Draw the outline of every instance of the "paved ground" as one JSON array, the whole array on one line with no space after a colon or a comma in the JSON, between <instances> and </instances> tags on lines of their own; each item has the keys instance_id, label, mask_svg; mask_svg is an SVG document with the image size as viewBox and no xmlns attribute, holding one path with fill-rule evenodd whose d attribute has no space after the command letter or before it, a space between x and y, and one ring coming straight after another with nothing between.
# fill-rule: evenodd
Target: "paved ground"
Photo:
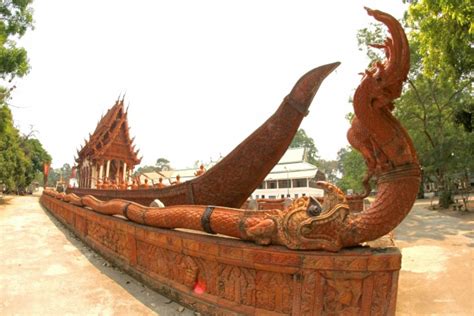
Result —
<instances>
[{"instance_id":1,"label":"paved ground","mask_svg":"<svg viewBox=\"0 0 474 316\"><path fill-rule=\"evenodd\" d=\"M0 315L160 315L167 316L177 315L190 316L194 313L155 293L110 265L81 242L39 206L37 197L14 197L0 207ZM474 244L474 212L467 214L451 211L427 210L428 202L417 202L413 210L395 232L395 239L403 254L402 270L400 274L397 310L397 315L474 315L473 250Z\"/></svg>"},{"instance_id":2,"label":"paved ground","mask_svg":"<svg viewBox=\"0 0 474 316\"><path fill-rule=\"evenodd\" d=\"M166 316L171 315L189 316L195 314L145 287L137 281L110 265L76 238L57 221L51 217L39 206L38 197L14 197L5 204L0 206L0 315L158 315Z\"/></svg>"},{"instance_id":3,"label":"paved ground","mask_svg":"<svg viewBox=\"0 0 474 316\"><path fill-rule=\"evenodd\" d=\"M448 210L428 210L429 202L418 201L408 216L396 230L395 235L396 245L402 250L402 269L400 274L397 307L397 315L474 315L474 263L474 212L467 213Z\"/></svg>"}]
</instances>

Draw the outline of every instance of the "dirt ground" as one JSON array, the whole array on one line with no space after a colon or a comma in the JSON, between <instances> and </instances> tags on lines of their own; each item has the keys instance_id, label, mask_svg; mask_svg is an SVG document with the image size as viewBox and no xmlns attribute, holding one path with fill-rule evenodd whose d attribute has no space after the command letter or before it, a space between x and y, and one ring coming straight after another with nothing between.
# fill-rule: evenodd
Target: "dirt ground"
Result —
<instances>
[{"instance_id":1,"label":"dirt ground","mask_svg":"<svg viewBox=\"0 0 474 316\"><path fill-rule=\"evenodd\" d=\"M42 209L38 202L38 196L7 197L0 200L0 315L161 315L165 316L182 315L199 315L154 292L108 263L81 242L61 224ZM399 284L397 307L397 315L474 315L473 249L474 245L474 212L469 213L428 209L430 202L419 200L408 216L395 231L395 240L403 255Z\"/></svg>"},{"instance_id":2,"label":"dirt ground","mask_svg":"<svg viewBox=\"0 0 474 316\"><path fill-rule=\"evenodd\" d=\"M24 197L5 197L0 205L0 315L155 315L171 316L175 315L186 316L195 315L193 312L152 291L131 277L111 265L81 242L60 223L42 209L38 202L38 197L28 196Z\"/></svg>"},{"instance_id":3,"label":"dirt ground","mask_svg":"<svg viewBox=\"0 0 474 316\"><path fill-rule=\"evenodd\" d=\"M402 268L400 273L397 306L397 315L474 315L474 267L473 263L474 255L474 212L463 212L448 210L429 210L430 201L419 200L407 217L395 231L396 245L402 250Z\"/></svg>"}]
</instances>

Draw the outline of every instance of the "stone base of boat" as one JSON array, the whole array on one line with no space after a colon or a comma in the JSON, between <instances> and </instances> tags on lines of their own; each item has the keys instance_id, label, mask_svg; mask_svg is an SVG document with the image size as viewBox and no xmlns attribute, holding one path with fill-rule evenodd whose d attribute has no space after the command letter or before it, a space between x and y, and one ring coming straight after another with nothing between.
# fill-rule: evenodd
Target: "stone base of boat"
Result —
<instances>
[{"instance_id":1,"label":"stone base of boat","mask_svg":"<svg viewBox=\"0 0 474 316\"><path fill-rule=\"evenodd\" d=\"M177 230L159 229L135 224L121 218L106 216L44 195L40 198L42 205L86 243L116 265L171 299L207 315L394 315L395 311L399 271L401 263L401 254L396 247L357 247L334 253L319 251L294 251L278 246L263 247L235 239Z\"/></svg>"}]
</instances>

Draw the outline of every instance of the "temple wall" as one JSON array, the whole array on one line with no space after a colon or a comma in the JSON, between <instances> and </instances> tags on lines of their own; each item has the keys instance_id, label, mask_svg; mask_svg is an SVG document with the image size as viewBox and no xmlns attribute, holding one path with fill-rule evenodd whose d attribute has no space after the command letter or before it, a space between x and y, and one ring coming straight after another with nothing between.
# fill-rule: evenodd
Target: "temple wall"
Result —
<instances>
[{"instance_id":1,"label":"temple wall","mask_svg":"<svg viewBox=\"0 0 474 316\"><path fill-rule=\"evenodd\" d=\"M40 198L42 205L86 243L116 265L147 284L167 297L202 313L213 315L394 315L401 258L400 251L396 247L380 248L358 247L334 253L319 251L294 251L278 246L263 247L234 239L175 230L160 229L139 225L120 218L107 216L44 195Z\"/></svg>"}]
</instances>

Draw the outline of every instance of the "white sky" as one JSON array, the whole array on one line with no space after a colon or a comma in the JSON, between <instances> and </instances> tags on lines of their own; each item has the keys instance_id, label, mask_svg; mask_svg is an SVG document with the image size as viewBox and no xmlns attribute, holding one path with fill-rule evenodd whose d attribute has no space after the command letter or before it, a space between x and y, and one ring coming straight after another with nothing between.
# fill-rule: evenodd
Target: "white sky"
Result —
<instances>
[{"instance_id":1,"label":"white sky","mask_svg":"<svg viewBox=\"0 0 474 316\"><path fill-rule=\"evenodd\" d=\"M339 61L343 64L324 81L301 127L314 139L321 158L335 159L339 149L347 145L346 132L349 126L344 117L352 109L348 99L353 93L368 62L364 53L357 49L356 32L374 20L365 13L364 6L385 11L400 19L406 7L400 0L264 1L202 1L34 0L35 29L27 33L21 42L28 52L32 69L28 76L16 80L11 102L15 122L22 132L28 132L30 124L38 131L36 135L53 158L53 167L60 167L66 162L72 164L76 151L94 129L102 114L113 105L119 94L126 92L126 103L130 103L129 124L144 164L152 164L160 157L168 158L175 169L190 166L197 160L206 161L228 153L268 118L277 108L299 77L311 69L323 64Z\"/></svg>"}]
</instances>

